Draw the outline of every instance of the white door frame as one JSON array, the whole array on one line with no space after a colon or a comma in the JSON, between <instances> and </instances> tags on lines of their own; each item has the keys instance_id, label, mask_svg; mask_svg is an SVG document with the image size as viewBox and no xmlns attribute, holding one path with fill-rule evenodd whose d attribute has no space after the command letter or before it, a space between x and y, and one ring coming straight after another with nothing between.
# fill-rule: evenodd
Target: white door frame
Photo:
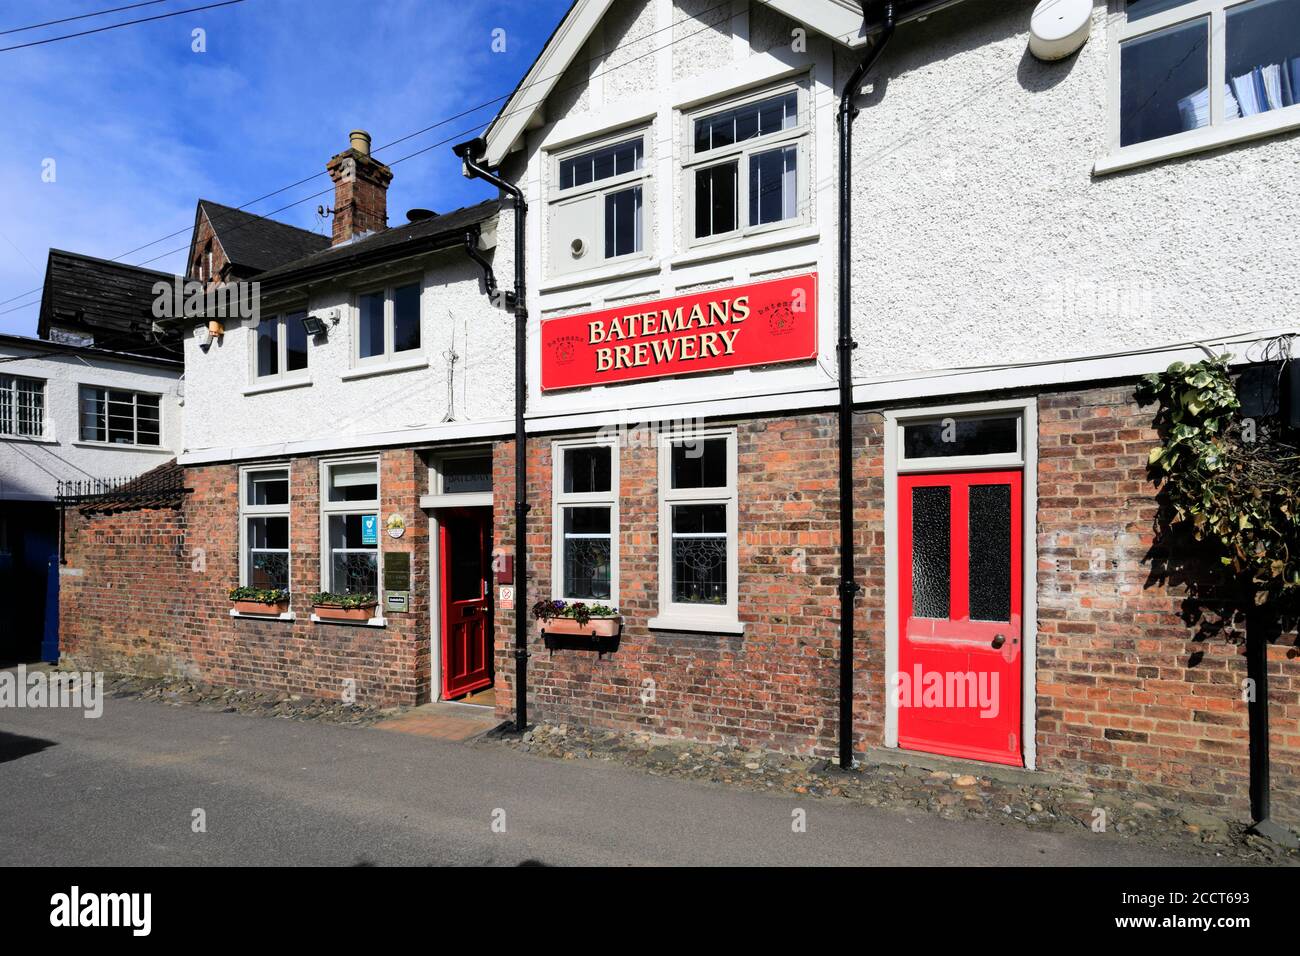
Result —
<instances>
[{"instance_id":1,"label":"white door frame","mask_svg":"<svg viewBox=\"0 0 1300 956\"><path fill-rule=\"evenodd\" d=\"M898 582L901 562L898 552L898 481L899 473L1022 468L1022 632L1022 719L1021 744L1026 769L1036 769L1036 608L1037 397L974 403L953 404L883 411L885 426L884 456L885 494L885 747L898 748L898 707L891 690L891 676L897 672L899 656L899 629ZM1021 415L1020 450L1016 455L994 455L944 459L900 465L900 425L914 420L1012 411Z\"/></svg>"}]
</instances>

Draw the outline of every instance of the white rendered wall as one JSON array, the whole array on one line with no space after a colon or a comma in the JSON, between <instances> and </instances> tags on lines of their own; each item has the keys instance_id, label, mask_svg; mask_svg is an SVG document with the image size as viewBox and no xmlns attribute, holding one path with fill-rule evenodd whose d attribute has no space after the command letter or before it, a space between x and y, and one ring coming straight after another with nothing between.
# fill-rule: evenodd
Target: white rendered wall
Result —
<instances>
[{"instance_id":1,"label":"white rendered wall","mask_svg":"<svg viewBox=\"0 0 1300 956\"><path fill-rule=\"evenodd\" d=\"M180 400L181 368L149 365L90 352L50 352L41 347L19 345L0 341L0 373L45 380L45 435L41 440L0 437L0 500L53 500L58 481L134 477L176 456L183 442ZM161 444L157 448L86 443L79 441L79 388L82 384L160 394Z\"/></svg>"},{"instance_id":2,"label":"white rendered wall","mask_svg":"<svg viewBox=\"0 0 1300 956\"><path fill-rule=\"evenodd\" d=\"M309 338L305 384L265 391L254 375L254 331L251 322L227 321L225 334L204 351L193 336L187 339L186 451L182 462L224 460L309 450L437 440L438 434L455 439L471 424L509 420L513 415L513 314L493 308L483 293L479 269L458 249L388 270L393 277L423 276L421 352L400 353L396 365L423 360L423 367L353 378L352 343L354 294L382 280L382 272L313 288L306 305L313 314L323 316L338 309L339 321L324 337ZM442 424L449 410L448 378L451 367L445 354L454 348L458 358L453 368L454 422Z\"/></svg>"}]
</instances>

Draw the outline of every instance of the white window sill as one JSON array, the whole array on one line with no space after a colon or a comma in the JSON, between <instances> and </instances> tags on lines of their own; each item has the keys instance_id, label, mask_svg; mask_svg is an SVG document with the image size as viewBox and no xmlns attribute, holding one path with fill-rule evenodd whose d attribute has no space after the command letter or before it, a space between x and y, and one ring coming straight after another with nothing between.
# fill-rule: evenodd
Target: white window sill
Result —
<instances>
[{"instance_id":1,"label":"white window sill","mask_svg":"<svg viewBox=\"0 0 1300 956\"><path fill-rule=\"evenodd\" d=\"M815 226L804 224L797 227L784 227L699 245L675 256L669 262L673 268L716 259L790 245L820 241L821 231Z\"/></svg>"},{"instance_id":2,"label":"white window sill","mask_svg":"<svg viewBox=\"0 0 1300 956\"><path fill-rule=\"evenodd\" d=\"M312 385L312 379L304 378L277 379L248 386L242 390L242 394L246 396L310 386Z\"/></svg>"},{"instance_id":3,"label":"white window sill","mask_svg":"<svg viewBox=\"0 0 1300 956\"><path fill-rule=\"evenodd\" d=\"M1292 106L1226 122L1216 126L1193 130L1173 136L1120 148L1095 160L1093 175L1103 175L1157 162L1247 141L1261 137L1300 128L1300 106Z\"/></svg>"},{"instance_id":4,"label":"white window sill","mask_svg":"<svg viewBox=\"0 0 1300 956\"><path fill-rule=\"evenodd\" d=\"M362 365L341 373L341 379L347 381L394 373L417 370L427 368L429 364L428 358L422 355L418 358L398 360L390 362Z\"/></svg>"},{"instance_id":5,"label":"white window sill","mask_svg":"<svg viewBox=\"0 0 1300 956\"><path fill-rule=\"evenodd\" d=\"M689 631L687 632L743 635L745 631L745 624L735 619L720 618L711 616L677 612L657 616L647 621L647 627L654 630Z\"/></svg>"},{"instance_id":6,"label":"white window sill","mask_svg":"<svg viewBox=\"0 0 1300 956\"><path fill-rule=\"evenodd\" d=\"M539 289L543 292L552 292L610 280L616 278L627 278L651 274L659 271L659 259L628 259L619 260L587 270L554 276L539 283Z\"/></svg>"},{"instance_id":7,"label":"white window sill","mask_svg":"<svg viewBox=\"0 0 1300 956\"><path fill-rule=\"evenodd\" d=\"M8 443L53 444L51 445L59 444L56 438L49 437L23 436L0 433L0 441Z\"/></svg>"},{"instance_id":8,"label":"white window sill","mask_svg":"<svg viewBox=\"0 0 1300 956\"><path fill-rule=\"evenodd\" d=\"M231 607L229 612L231 617L240 618L269 621L292 621L296 620L296 616L294 612L290 611L279 614L260 614L241 612Z\"/></svg>"},{"instance_id":9,"label":"white window sill","mask_svg":"<svg viewBox=\"0 0 1300 956\"><path fill-rule=\"evenodd\" d=\"M377 617L371 618L365 621L358 621L327 619L321 618L312 612L309 619L314 623L332 625L373 627L381 628L386 626L387 622L385 618L381 617Z\"/></svg>"},{"instance_id":10,"label":"white window sill","mask_svg":"<svg viewBox=\"0 0 1300 956\"><path fill-rule=\"evenodd\" d=\"M169 455L175 455L174 450L163 445L145 445L102 442L75 441L71 443L75 447L144 452Z\"/></svg>"}]
</instances>

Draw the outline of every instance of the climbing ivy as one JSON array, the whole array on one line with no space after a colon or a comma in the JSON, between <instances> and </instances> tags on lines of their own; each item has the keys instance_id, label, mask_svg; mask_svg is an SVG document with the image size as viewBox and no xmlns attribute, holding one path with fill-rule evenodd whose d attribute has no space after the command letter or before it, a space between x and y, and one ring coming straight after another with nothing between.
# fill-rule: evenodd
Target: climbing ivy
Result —
<instances>
[{"instance_id":1,"label":"climbing ivy","mask_svg":"<svg viewBox=\"0 0 1300 956\"><path fill-rule=\"evenodd\" d=\"M1190 364L1176 362L1165 371L1144 377L1137 391L1139 402L1158 402L1155 423L1163 442L1150 451L1149 468L1163 494L1169 528L1189 530L1247 590L1253 590L1253 602L1259 606L1283 598L1289 603L1300 591L1300 455L1261 423L1240 417L1240 403L1224 356Z\"/></svg>"}]
</instances>

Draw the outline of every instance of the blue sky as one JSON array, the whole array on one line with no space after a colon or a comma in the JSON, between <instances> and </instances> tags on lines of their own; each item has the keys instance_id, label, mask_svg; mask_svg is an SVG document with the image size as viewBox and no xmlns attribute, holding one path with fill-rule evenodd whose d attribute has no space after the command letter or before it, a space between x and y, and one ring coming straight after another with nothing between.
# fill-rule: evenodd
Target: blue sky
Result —
<instances>
[{"instance_id":1,"label":"blue sky","mask_svg":"<svg viewBox=\"0 0 1300 956\"><path fill-rule=\"evenodd\" d=\"M180 233L121 260L180 271L198 197L238 205L316 173L312 181L249 207L251 211L329 234L314 210L333 195L305 198L332 187L323 165L346 146L349 129L366 128L378 147L513 89L568 5L567 0L248 0L236 5L0 54L0 96L6 147L0 154L0 301L40 288L50 246L112 259L171 233ZM491 195L485 184L464 180L448 143L396 165L389 200L390 224L404 223L406 209L419 206L445 211ZM50 0L39 4L0 3L0 31L122 5L130 0ZM200 5L206 0L170 0L156 5L21 33L0 34L0 47ZM467 139L493 116L497 103L376 154L387 163L446 138ZM0 305L0 332L35 335L39 292ZM206 53L191 50L195 28L206 31ZM495 29L505 30L505 52L492 50ZM45 182L48 160L53 160L53 182Z\"/></svg>"}]
</instances>

